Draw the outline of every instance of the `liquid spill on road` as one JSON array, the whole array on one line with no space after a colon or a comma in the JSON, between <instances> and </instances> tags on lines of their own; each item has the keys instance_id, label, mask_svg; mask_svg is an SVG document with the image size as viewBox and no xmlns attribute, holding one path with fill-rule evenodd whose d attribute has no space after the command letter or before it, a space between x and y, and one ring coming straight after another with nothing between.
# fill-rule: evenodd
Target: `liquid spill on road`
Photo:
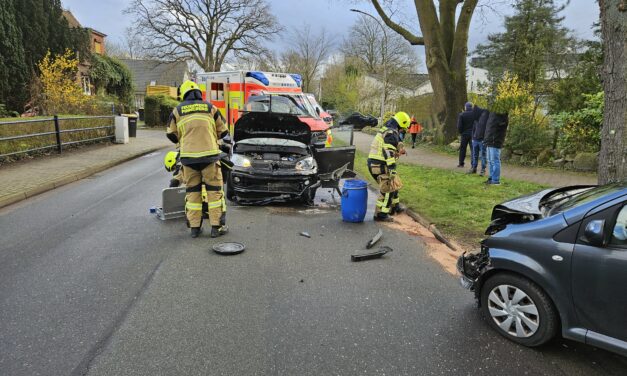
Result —
<instances>
[{"instance_id":1,"label":"liquid spill on road","mask_svg":"<svg viewBox=\"0 0 627 376\"><path fill-rule=\"evenodd\" d=\"M444 244L437 240L433 234L425 227L415 221L405 213L394 216L395 222L393 223L385 223L386 226L393 229L404 232L412 236L418 237L417 241L421 242L426 246L428 255L438 262L447 272L453 275L457 275L456 265L457 259L460 255L460 253L454 251Z\"/></svg>"}]
</instances>

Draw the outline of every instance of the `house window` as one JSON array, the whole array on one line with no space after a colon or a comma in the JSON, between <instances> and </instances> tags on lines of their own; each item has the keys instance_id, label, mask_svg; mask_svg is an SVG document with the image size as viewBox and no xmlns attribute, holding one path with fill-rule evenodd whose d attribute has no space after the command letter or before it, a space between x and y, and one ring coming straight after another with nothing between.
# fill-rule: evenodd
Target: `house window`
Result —
<instances>
[{"instance_id":1,"label":"house window","mask_svg":"<svg viewBox=\"0 0 627 376\"><path fill-rule=\"evenodd\" d=\"M102 54L102 46L101 42L95 39L94 40L94 51L95 53Z\"/></svg>"},{"instance_id":2,"label":"house window","mask_svg":"<svg viewBox=\"0 0 627 376\"><path fill-rule=\"evenodd\" d=\"M222 83L211 83L211 101L224 101L224 84Z\"/></svg>"},{"instance_id":3,"label":"house window","mask_svg":"<svg viewBox=\"0 0 627 376\"><path fill-rule=\"evenodd\" d=\"M90 77L88 76L82 76L81 79L82 83L83 93L86 95L91 95L91 84Z\"/></svg>"}]
</instances>

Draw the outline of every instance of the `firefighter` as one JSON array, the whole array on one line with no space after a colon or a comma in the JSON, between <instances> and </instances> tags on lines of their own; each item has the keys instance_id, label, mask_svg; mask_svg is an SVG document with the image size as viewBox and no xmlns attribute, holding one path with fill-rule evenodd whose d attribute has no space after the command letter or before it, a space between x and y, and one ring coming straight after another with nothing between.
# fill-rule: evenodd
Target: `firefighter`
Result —
<instances>
[{"instance_id":1,"label":"firefighter","mask_svg":"<svg viewBox=\"0 0 627 376\"><path fill-rule=\"evenodd\" d=\"M220 162L222 155L219 146L218 141L228 135L228 130L219 110L210 103L203 100L201 91L196 83L188 80L179 87L179 99L183 101L173 110L168 122L167 137L174 143L180 143L180 157L186 188L186 203L185 207L188 225L191 229L191 238L197 238L201 232L203 213L202 189L204 184L207 195L207 203L211 228L211 237L214 238L227 233L228 229L225 223L226 217L226 204L223 191L223 181Z\"/></svg>"},{"instance_id":2,"label":"firefighter","mask_svg":"<svg viewBox=\"0 0 627 376\"><path fill-rule=\"evenodd\" d=\"M175 187L179 187L183 181L182 169L179 163L179 152L171 151L165 154L164 161L164 165L167 171L173 173L173 177L170 181L169 187L171 188Z\"/></svg>"},{"instance_id":3,"label":"firefighter","mask_svg":"<svg viewBox=\"0 0 627 376\"><path fill-rule=\"evenodd\" d=\"M400 201L398 196L398 192L401 187L400 179L397 175L396 166L397 161L401 154L405 154L404 144L400 141L399 130L408 128L411 120L408 114L404 112L398 112L380 128L372 143L367 162L369 170L374 179L379 183L380 189L380 194L377 200L374 219L378 221L392 222L393 220L389 215L401 212Z\"/></svg>"}]
</instances>

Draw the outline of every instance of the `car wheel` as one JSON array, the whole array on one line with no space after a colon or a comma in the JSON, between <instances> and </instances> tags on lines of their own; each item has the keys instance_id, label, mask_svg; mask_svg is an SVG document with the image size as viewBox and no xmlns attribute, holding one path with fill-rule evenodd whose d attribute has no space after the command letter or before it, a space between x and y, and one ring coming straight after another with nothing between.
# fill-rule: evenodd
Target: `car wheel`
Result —
<instances>
[{"instance_id":1,"label":"car wheel","mask_svg":"<svg viewBox=\"0 0 627 376\"><path fill-rule=\"evenodd\" d=\"M507 273L502 273L489 278L483 285L481 292L481 301L482 311L491 326L503 336L517 343L530 347L539 346L549 341L556 335L559 324L558 315L550 298L539 286L525 278Z\"/></svg>"}]
</instances>

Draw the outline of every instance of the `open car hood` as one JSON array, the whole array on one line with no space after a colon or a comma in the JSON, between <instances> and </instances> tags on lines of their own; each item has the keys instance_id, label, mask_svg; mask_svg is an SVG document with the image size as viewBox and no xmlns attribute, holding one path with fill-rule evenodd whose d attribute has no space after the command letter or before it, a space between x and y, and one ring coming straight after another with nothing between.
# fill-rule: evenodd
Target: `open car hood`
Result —
<instances>
[{"instance_id":1,"label":"open car hood","mask_svg":"<svg viewBox=\"0 0 627 376\"><path fill-rule=\"evenodd\" d=\"M311 132L309 126L294 115L263 112L249 112L242 115L235 124L233 138L235 142L253 138L277 138L288 139L301 142L307 145L311 142Z\"/></svg>"},{"instance_id":2,"label":"open car hood","mask_svg":"<svg viewBox=\"0 0 627 376\"><path fill-rule=\"evenodd\" d=\"M556 189L547 189L535 193L517 198L497 205L493 208L492 217L493 220L497 218L502 214L517 214L540 215L542 214L540 204L544 197L552 193Z\"/></svg>"},{"instance_id":3,"label":"open car hood","mask_svg":"<svg viewBox=\"0 0 627 376\"><path fill-rule=\"evenodd\" d=\"M507 223L522 223L537 220L543 218L546 214L542 207L554 200L558 200L568 195L569 191L589 188L591 186L567 186L567 187L547 189L498 204L493 208L491 218L491 223L485 233L490 235L503 228Z\"/></svg>"}]
</instances>

